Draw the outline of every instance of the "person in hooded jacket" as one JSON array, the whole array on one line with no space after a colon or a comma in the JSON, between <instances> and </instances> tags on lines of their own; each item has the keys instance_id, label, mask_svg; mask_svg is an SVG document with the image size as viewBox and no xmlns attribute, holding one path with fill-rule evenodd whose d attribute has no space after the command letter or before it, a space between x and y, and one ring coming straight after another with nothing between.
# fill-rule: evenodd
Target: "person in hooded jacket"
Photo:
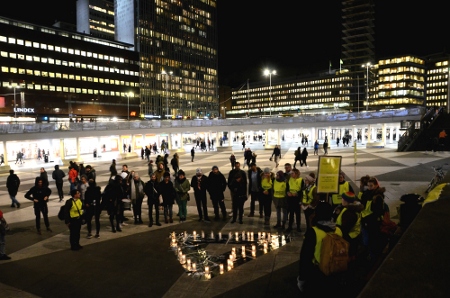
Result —
<instances>
[{"instance_id":1,"label":"person in hooded jacket","mask_svg":"<svg viewBox=\"0 0 450 298\"><path fill-rule=\"evenodd\" d=\"M41 167L40 170L40 176L43 180L44 181L44 185L48 187L49 186L48 175L47 170L46 172L45 168Z\"/></svg>"},{"instance_id":2,"label":"person in hooded jacket","mask_svg":"<svg viewBox=\"0 0 450 298\"><path fill-rule=\"evenodd\" d=\"M177 196L177 205L178 203L180 221L182 222L186 221L187 213L187 201L190 199L188 191L190 190L190 183L187 178L186 179L185 173L183 170L179 170L176 177L174 182L174 186Z\"/></svg>"},{"instance_id":3,"label":"person in hooded jacket","mask_svg":"<svg viewBox=\"0 0 450 298\"><path fill-rule=\"evenodd\" d=\"M122 231L120 225L121 221L120 214L120 210L121 200L127 196L122 186L122 182L123 178L119 175L116 175L113 180L112 178L109 183L105 188L102 197L102 202L106 207L109 217L111 227L111 231L114 233Z\"/></svg>"},{"instance_id":4,"label":"person in hooded jacket","mask_svg":"<svg viewBox=\"0 0 450 298\"><path fill-rule=\"evenodd\" d=\"M85 175L87 176L87 180L89 181L91 180L96 181L96 171L91 165L87 165L85 168Z\"/></svg>"},{"instance_id":5,"label":"person in hooded jacket","mask_svg":"<svg viewBox=\"0 0 450 298\"><path fill-rule=\"evenodd\" d=\"M203 175L202 169L197 167L196 173L191 179L191 187L193 188L199 219L200 223L201 221L210 222L208 214L207 201L207 187L208 183L207 176Z\"/></svg>"},{"instance_id":6,"label":"person in hooded jacket","mask_svg":"<svg viewBox=\"0 0 450 298\"><path fill-rule=\"evenodd\" d=\"M179 157L177 153L175 153L172 158L170 162L173 170L175 174L176 175L177 175L179 168Z\"/></svg>"},{"instance_id":7,"label":"person in hooded jacket","mask_svg":"<svg viewBox=\"0 0 450 298\"><path fill-rule=\"evenodd\" d=\"M12 201L11 207L14 208L16 205L19 209L21 204L20 204L16 198L20 184L20 180L18 176L13 172L15 171L11 169L9 172L10 174L7 179L6 184L10 198Z\"/></svg>"},{"instance_id":8,"label":"person in hooded jacket","mask_svg":"<svg viewBox=\"0 0 450 298\"><path fill-rule=\"evenodd\" d=\"M224 199L224 192L227 187L227 182L225 176L220 172L218 166L214 165L208 177L208 192L214 208L215 220L220 220L219 211L219 207L222 214L224 222L227 218L227 213L225 204Z\"/></svg>"},{"instance_id":9,"label":"person in hooded jacket","mask_svg":"<svg viewBox=\"0 0 450 298\"><path fill-rule=\"evenodd\" d=\"M40 214L42 213L47 231L52 232L49 221L48 216L48 208L47 204L52 191L48 186L45 186L43 179L40 177L36 177L35 181L35 185L23 196L29 200L33 201L34 205L35 220L37 232L41 236L40 221Z\"/></svg>"},{"instance_id":10,"label":"person in hooded jacket","mask_svg":"<svg viewBox=\"0 0 450 298\"><path fill-rule=\"evenodd\" d=\"M157 162L157 167L155 172L156 180L159 184L159 182L163 181L163 176L166 171L165 171L163 162ZM169 174L170 176L170 173Z\"/></svg>"},{"instance_id":11,"label":"person in hooded jacket","mask_svg":"<svg viewBox=\"0 0 450 298\"><path fill-rule=\"evenodd\" d=\"M87 238L90 239L92 238L92 218L94 217L95 224L96 230L95 238L99 238L100 224L100 217L102 210L101 205L102 207L101 196L102 198L101 187L97 185L95 181L91 179L88 182L88 186L85 193L85 216L87 229L88 233Z\"/></svg>"},{"instance_id":12,"label":"person in hooded jacket","mask_svg":"<svg viewBox=\"0 0 450 298\"><path fill-rule=\"evenodd\" d=\"M157 190L159 184L156 179L156 176L153 172L150 176L150 180L146 182L144 187L144 191L147 196L148 200L147 199L148 209L149 222L148 227L152 227L154 222L153 219L153 207L155 210L155 214L156 224L157 226L161 226L161 224L159 220L159 208L160 204L159 199L159 194Z\"/></svg>"},{"instance_id":13,"label":"person in hooded jacket","mask_svg":"<svg viewBox=\"0 0 450 298\"><path fill-rule=\"evenodd\" d=\"M58 193L59 198L59 202L61 202L64 198L63 187L63 183L64 183L63 179L66 175L59 167L59 165L55 165L54 168L55 169L52 173L52 177L55 181L56 186Z\"/></svg>"}]
</instances>

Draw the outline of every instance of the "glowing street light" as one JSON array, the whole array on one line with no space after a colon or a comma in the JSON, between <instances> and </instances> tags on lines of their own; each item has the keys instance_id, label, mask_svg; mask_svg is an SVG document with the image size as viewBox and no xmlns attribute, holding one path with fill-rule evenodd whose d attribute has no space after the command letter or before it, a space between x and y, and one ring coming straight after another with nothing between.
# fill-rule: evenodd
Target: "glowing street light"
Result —
<instances>
[{"instance_id":1,"label":"glowing street light","mask_svg":"<svg viewBox=\"0 0 450 298\"><path fill-rule=\"evenodd\" d=\"M271 88L272 90L271 81L271 77L272 75L276 75L276 71L274 70L265 69L264 74L265 76L269 76L269 85L270 83L269 90L269 105L270 117L272 113L272 97Z\"/></svg>"},{"instance_id":2,"label":"glowing street light","mask_svg":"<svg viewBox=\"0 0 450 298\"><path fill-rule=\"evenodd\" d=\"M166 119L168 119L169 113L169 107L168 90L168 86L169 74L170 76L174 73L171 71L168 73L164 70L162 70L162 74L165 75L166 79Z\"/></svg>"},{"instance_id":3,"label":"glowing street light","mask_svg":"<svg viewBox=\"0 0 450 298\"><path fill-rule=\"evenodd\" d=\"M370 62L369 62L362 65L363 68L366 68L366 111L368 111L369 103L369 75L368 77L369 72L369 68L373 67L372 66Z\"/></svg>"}]
</instances>

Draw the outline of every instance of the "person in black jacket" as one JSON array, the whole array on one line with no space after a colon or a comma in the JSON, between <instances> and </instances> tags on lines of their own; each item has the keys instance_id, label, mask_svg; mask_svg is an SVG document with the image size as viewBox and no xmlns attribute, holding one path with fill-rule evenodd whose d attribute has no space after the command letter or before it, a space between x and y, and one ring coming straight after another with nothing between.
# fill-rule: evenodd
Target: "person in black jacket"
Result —
<instances>
[{"instance_id":1,"label":"person in black jacket","mask_svg":"<svg viewBox=\"0 0 450 298\"><path fill-rule=\"evenodd\" d=\"M231 188L231 183L237 173L241 173L241 176L245 178L246 184L247 182L247 175L245 171L240 168L241 166L240 162L236 161L235 164L234 169L231 170L228 175L227 183L229 190L230 188L230 193L232 205L232 210L234 209L233 206L233 199L234 193L232 189Z\"/></svg>"},{"instance_id":2,"label":"person in black jacket","mask_svg":"<svg viewBox=\"0 0 450 298\"><path fill-rule=\"evenodd\" d=\"M235 223L238 216L239 222L241 224L243 224L243 209L244 204L247 199L247 185L246 180L244 183L245 177L242 177L241 173L236 173L231 183L231 189L232 189L234 193L233 200L233 218L231 222L231 223Z\"/></svg>"},{"instance_id":3,"label":"person in black jacket","mask_svg":"<svg viewBox=\"0 0 450 298\"><path fill-rule=\"evenodd\" d=\"M34 208L35 218L37 233L41 236L40 221L40 214L42 213L47 231L52 232L49 222L48 217L48 208L47 203L52 191L51 189L45 186L42 177L36 177L35 181L35 185L25 194L25 198L34 202Z\"/></svg>"},{"instance_id":4,"label":"person in black jacket","mask_svg":"<svg viewBox=\"0 0 450 298\"><path fill-rule=\"evenodd\" d=\"M64 180L63 179L66 175L59 167L59 165L55 165L54 167L55 169L52 173L52 177L55 181L56 186L58 193L59 198L59 202L61 202L64 198L63 188L63 184Z\"/></svg>"},{"instance_id":5,"label":"person in black jacket","mask_svg":"<svg viewBox=\"0 0 450 298\"><path fill-rule=\"evenodd\" d=\"M116 231L120 232L122 231L120 225L121 221L120 212L121 212L120 207L122 203L121 199L126 198L126 194L123 190L122 185L122 179L123 179L120 175L116 175L114 180L110 180L110 182L105 188L102 197L102 201L106 208L108 213L112 232L116 234ZM116 221L114 224L114 220Z\"/></svg>"},{"instance_id":6,"label":"person in black jacket","mask_svg":"<svg viewBox=\"0 0 450 298\"><path fill-rule=\"evenodd\" d=\"M19 207L20 209L20 204L16 198L17 193L20 185L20 180L18 176L14 173L14 169L9 171L10 174L7 179L6 184L6 186L8 190L9 195L12 201L11 207L14 208L16 205L18 209Z\"/></svg>"},{"instance_id":7,"label":"person in black jacket","mask_svg":"<svg viewBox=\"0 0 450 298\"><path fill-rule=\"evenodd\" d=\"M163 200L164 212L165 223L173 223L173 205L175 202L176 196L176 192L173 184L170 180L170 173L168 172L164 172L163 177L163 181L159 182L157 190L159 194L161 194Z\"/></svg>"},{"instance_id":8,"label":"person in black jacket","mask_svg":"<svg viewBox=\"0 0 450 298\"><path fill-rule=\"evenodd\" d=\"M91 230L92 232L92 217L96 216L95 217L95 221L96 231L95 238L99 238L100 224L100 217L102 210L101 205L101 187L96 185L96 182L90 178L89 185L85 193L85 215L88 233L87 238L90 239L92 238Z\"/></svg>"},{"instance_id":9,"label":"person in black jacket","mask_svg":"<svg viewBox=\"0 0 450 298\"><path fill-rule=\"evenodd\" d=\"M211 222L208 215L207 202L207 193L208 177L204 175L201 168L196 168L196 175L193 176L191 180L191 186L193 189L198 213L199 217L199 221Z\"/></svg>"},{"instance_id":10,"label":"person in black jacket","mask_svg":"<svg viewBox=\"0 0 450 298\"><path fill-rule=\"evenodd\" d=\"M215 220L220 220L219 211L219 206L222 213L223 220L227 220L227 214L225 205L224 200L224 192L227 186L227 182L223 174L219 170L218 166L213 166L211 171L208 177L208 192L213 205L215 216Z\"/></svg>"},{"instance_id":11,"label":"person in black jacket","mask_svg":"<svg viewBox=\"0 0 450 298\"><path fill-rule=\"evenodd\" d=\"M157 226L161 226L161 224L159 220L159 208L160 204L159 199L159 194L157 190L158 184L155 173L151 173L153 174L150 174L150 180L146 182L144 188L144 192L147 196L148 200L147 202L148 206L148 210L149 222L148 226L151 227L153 226L153 205L155 209L155 214L156 224Z\"/></svg>"},{"instance_id":12,"label":"person in black jacket","mask_svg":"<svg viewBox=\"0 0 450 298\"><path fill-rule=\"evenodd\" d=\"M250 169L248 170L248 183L249 187L248 190L250 194L251 198L250 209L250 213L247 217L253 217L255 212L255 202L259 202L259 198L261 191L261 176L262 170L258 167L257 167L255 163L251 163L253 164L250 164ZM263 205L259 203L259 210L260 218L264 218L263 211ZM245 179L245 184L247 184L247 179L243 178L244 181Z\"/></svg>"},{"instance_id":13,"label":"person in black jacket","mask_svg":"<svg viewBox=\"0 0 450 298\"><path fill-rule=\"evenodd\" d=\"M116 161L117 160L113 159L109 169L110 173L111 178L112 177L115 177L118 173L116 167Z\"/></svg>"}]
</instances>

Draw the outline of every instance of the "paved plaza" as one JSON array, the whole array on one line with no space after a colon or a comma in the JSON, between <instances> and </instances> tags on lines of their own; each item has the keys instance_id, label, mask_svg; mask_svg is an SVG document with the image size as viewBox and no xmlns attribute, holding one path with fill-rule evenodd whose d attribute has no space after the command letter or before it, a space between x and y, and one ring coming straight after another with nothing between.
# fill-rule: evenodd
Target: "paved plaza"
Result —
<instances>
[{"instance_id":1,"label":"paved plaza","mask_svg":"<svg viewBox=\"0 0 450 298\"><path fill-rule=\"evenodd\" d=\"M259 217L248 218L250 200L246 201L243 225L226 221L199 222L194 199L189 200L187 222L181 223L174 217L174 223L148 227L147 204L143 204L144 225L132 225L132 211L124 212L130 220L121 233L113 233L107 228L108 222L106 212L102 212L100 238L87 239L86 227L82 228L81 245L85 247L79 251L70 251L68 228L56 217L61 204L58 199L54 181L50 179L52 194L49 204L50 224L53 232L43 231L42 236L36 233L32 203L23 197L26 191L33 186L35 177L39 175L39 167L44 166L50 177L56 163L26 160L24 165L11 165L22 181L17 198L22 204L20 209L10 207L11 202L5 186L7 174L0 175L0 207L12 230L6 236L6 252L12 259L8 261L0 261L0 298L17 297L168 297L300 297L296 283L299 253L302 243L302 234L295 232L286 235L291 241L278 249L271 251L207 281L197 279L187 274L170 248L170 234L196 231L209 233L262 232L276 234L282 232L275 229L276 216L273 208L270 228L265 227ZM397 220L396 208L400 203L399 198L405 193L417 193L423 195L429 181L433 175L432 166L439 166L450 161L450 152L396 152L396 147L378 148L367 148L359 144L356 154L353 147L338 147L332 145L329 156L342 156L342 170L357 192L359 184L359 178L367 174L377 177L381 185L387 189L386 202L390 207L392 219ZM214 164L227 177L230 170L229 156L233 152L243 165L243 153L241 144L207 152L196 151L195 160L191 162L190 151L180 152L180 168L186 172L186 177L190 180L199 166L207 176ZM138 172L144 181L148 180L146 163L138 157L123 159L117 154L107 153L96 159L91 155L82 156L85 165L90 164L96 169L98 183L103 189L109 178L109 167L112 158L116 158L118 171L122 164L128 164L130 170ZM263 143L251 143L246 146L257 153L257 165L261 168L270 167L275 173L274 163L268 160L273 151L264 149ZM294 163L294 152L301 143L282 143L282 158L279 169L287 162ZM313 155L313 148L309 146L308 167L299 167L303 178L309 173L317 171L318 156ZM206 247L208 253L231 250L231 244L211 244ZM226 208L231 211L230 191L225 190ZM212 204L208 199L209 215L213 218ZM66 195L69 190L69 184L65 182L64 188ZM363 284L353 285L357 293ZM306 227L304 218L302 218L302 231ZM179 209L174 205L174 213ZM63 168L67 174L67 166Z\"/></svg>"}]
</instances>

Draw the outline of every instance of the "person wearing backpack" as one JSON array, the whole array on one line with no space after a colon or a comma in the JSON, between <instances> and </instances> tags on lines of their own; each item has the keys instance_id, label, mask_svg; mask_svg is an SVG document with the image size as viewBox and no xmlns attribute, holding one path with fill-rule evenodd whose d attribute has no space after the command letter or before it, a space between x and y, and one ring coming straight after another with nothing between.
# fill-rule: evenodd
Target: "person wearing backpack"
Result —
<instances>
[{"instance_id":1,"label":"person wearing backpack","mask_svg":"<svg viewBox=\"0 0 450 298\"><path fill-rule=\"evenodd\" d=\"M66 201L65 206L65 224L69 227L70 233L69 241L70 241L71 250L77 251L83 248L79 242L80 238L80 234L82 223L82 216L83 212L82 205L80 198L81 193L76 189L72 189L71 194L72 198Z\"/></svg>"},{"instance_id":2,"label":"person wearing backpack","mask_svg":"<svg viewBox=\"0 0 450 298\"><path fill-rule=\"evenodd\" d=\"M332 212L331 205L324 201L325 195L321 195L321 200L317 205L311 217L311 227L305 232L302 247L300 252L299 271L299 275L297 278L297 286L301 292L311 291L319 296L321 295L317 292L327 287L323 284L324 278L324 274L320 271L319 266L321 259L321 252L322 240L326 235L326 233L333 232L341 233L339 228L336 232L336 225L331 221L332 217Z\"/></svg>"},{"instance_id":3,"label":"person wearing backpack","mask_svg":"<svg viewBox=\"0 0 450 298\"><path fill-rule=\"evenodd\" d=\"M296 151L295 149L294 156L294 166L293 164L294 169L296 168L296 164L298 160L301 165L301 160L302 154L301 147L298 147Z\"/></svg>"}]
</instances>

